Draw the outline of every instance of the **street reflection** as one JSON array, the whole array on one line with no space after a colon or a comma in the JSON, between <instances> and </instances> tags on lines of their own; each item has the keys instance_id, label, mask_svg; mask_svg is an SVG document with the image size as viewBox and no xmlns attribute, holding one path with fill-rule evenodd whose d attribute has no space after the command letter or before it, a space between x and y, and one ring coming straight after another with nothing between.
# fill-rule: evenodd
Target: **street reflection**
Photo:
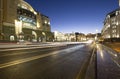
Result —
<instances>
[{"instance_id":1,"label":"street reflection","mask_svg":"<svg viewBox=\"0 0 120 79\"><path fill-rule=\"evenodd\" d=\"M97 48L98 53L99 52L102 59L104 59L104 56L102 48L98 43L96 46Z\"/></svg>"}]
</instances>

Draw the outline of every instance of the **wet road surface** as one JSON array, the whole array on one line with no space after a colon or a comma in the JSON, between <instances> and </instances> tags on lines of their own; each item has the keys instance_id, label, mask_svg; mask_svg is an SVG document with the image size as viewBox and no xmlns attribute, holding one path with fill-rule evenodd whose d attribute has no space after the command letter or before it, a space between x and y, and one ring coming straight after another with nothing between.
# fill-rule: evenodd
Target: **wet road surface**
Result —
<instances>
[{"instance_id":1,"label":"wet road surface","mask_svg":"<svg viewBox=\"0 0 120 79\"><path fill-rule=\"evenodd\" d=\"M109 48L99 44L97 44L97 79L120 79L120 54L110 49Z\"/></svg>"},{"instance_id":2,"label":"wet road surface","mask_svg":"<svg viewBox=\"0 0 120 79\"><path fill-rule=\"evenodd\" d=\"M90 56L92 51L92 46L90 45L83 44L79 45L71 45L60 47L48 48L44 48L38 49L40 48L35 49L23 50L5 51L0 52L0 79L77 79L77 77L81 71L86 61L87 60L88 60Z\"/></svg>"}]
</instances>

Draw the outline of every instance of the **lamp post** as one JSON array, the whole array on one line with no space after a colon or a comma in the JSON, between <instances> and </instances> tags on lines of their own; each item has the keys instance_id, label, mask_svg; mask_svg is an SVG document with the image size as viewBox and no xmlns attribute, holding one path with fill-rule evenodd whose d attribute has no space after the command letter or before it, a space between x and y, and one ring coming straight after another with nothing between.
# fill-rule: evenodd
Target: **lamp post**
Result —
<instances>
[{"instance_id":1,"label":"lamp post","mask_svg":"<svg viewBox=\"0 0 120 79\"><path fill-rule=\"evenodd\" d=\"M96 28L96 32L95 41L99 40L98 39L97 37L98 35L97 36L98 31Z\"/></svg>"}]
</instances>

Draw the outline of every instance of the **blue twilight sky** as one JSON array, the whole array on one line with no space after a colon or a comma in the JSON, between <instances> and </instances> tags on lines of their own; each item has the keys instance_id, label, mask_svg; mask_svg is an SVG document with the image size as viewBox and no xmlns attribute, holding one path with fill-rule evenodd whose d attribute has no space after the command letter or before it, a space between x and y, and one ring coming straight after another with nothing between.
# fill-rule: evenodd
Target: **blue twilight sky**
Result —
<instances>
[{"instance_id":1,"label":"blue twilight sky","mask_svg":"<svg viewBox=\"0 0 120 79\"><path fill-rule=\"evenodd\" d=\"M94 30L98 29L99 31L100 32L103 26L103 22L105 18L106 14L118 8L118 0L24 0L26 1L36 10L44 14L50 18L51 22L51 28L52 32L55 31L59 31L64 33L77 32L85 33L85 34L89 33L93 33L97 32Z\"/></svg>"}]
</instances>

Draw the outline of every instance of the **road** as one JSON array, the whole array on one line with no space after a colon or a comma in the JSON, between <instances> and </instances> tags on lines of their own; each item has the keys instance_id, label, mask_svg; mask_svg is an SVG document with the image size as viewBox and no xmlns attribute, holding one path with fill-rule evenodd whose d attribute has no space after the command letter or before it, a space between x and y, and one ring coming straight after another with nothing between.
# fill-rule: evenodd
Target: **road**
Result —
<instances>
[{"instance_id":1,"label":"road","mask_svg":"<svg viewBox=\"0 0 120 79\"><path fill-rule=\"evenodd\" d=\"M97 68L97 79L120 79L120 54L105 46L100 44L97 44L97 52L96 57L97 61L96 64L97 62L96 66L97 64L96 70Z\"/></svg>"},{"instance_id":2,"label":"road","mask_svg":"<svg viewBox=\"0 0 120 79\"><path fill-rule=\"evenodd\" d=\"M56 47L42 48L31 49L16 50L12 50L0 51L0 79L78 79L79 75L83 74L82 75L82 76L85 75L81 72L83 72L87 69L84 67L87 67L86 64L88 62L92 52L93 48L93 46L91 45L81 44L77 45L79 44L75 45L69 45Z\"/></svg>"}]
</instances>

